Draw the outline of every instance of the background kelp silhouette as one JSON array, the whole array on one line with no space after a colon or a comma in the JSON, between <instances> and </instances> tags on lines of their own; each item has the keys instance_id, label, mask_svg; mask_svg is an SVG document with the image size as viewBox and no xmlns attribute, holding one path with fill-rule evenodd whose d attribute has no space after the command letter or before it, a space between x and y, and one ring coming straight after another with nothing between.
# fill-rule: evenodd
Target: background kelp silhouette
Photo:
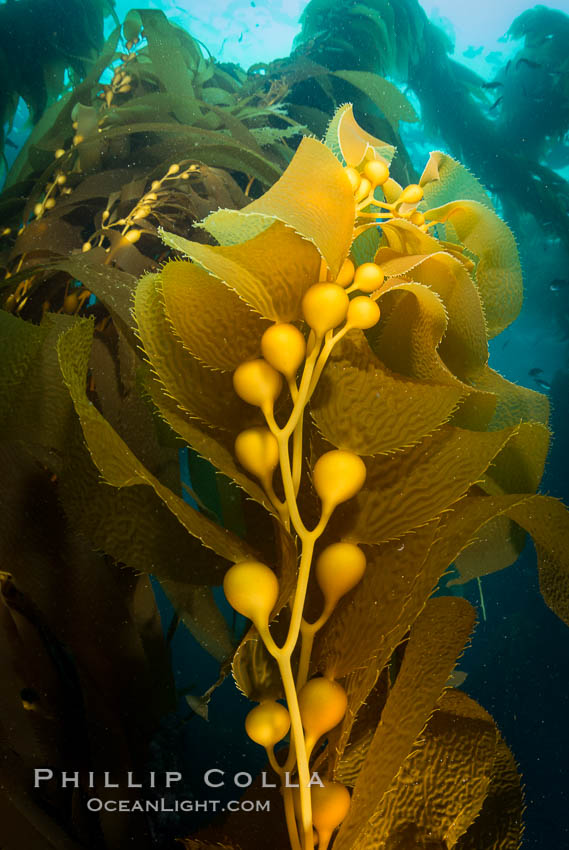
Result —
<instances>
[{"instance_id":1,"label":"background kelp silhouette","mask_svg":"<svg viewBox=\"0 0 569 850\"><path fill-rule=\"evenodd\" d=\"M136 99L169 90L158 69L164 45L182 57L172 89L216 71L161 14L141 13L128 21L128 38L136 40L143 21L147 42L113 60L113 42L84 92L102 104L84 123L72 92L44 152L28 145L4 208L18 220L25 185L35 191L9 257L11 309L40 325L2 314L4 404L3 583L6 682L2 809L8 838L19 846L45 834L55 846L124 846L127 840L152 841L145 818L86 815L86 788L29 793L30 767L48 763L68 769L139 770L148 765L148 741L173 703L172 680L165 641L146 573L157 576L183 621L220 661L232 653L231 636L208 587L221 581L231 562L255 559L274 568L280 589L271 628L278 645L284 642L296 569L296 538L286 528L286 512L250 474L262 472L246 445L234 453L236 435L263 426L263 417L236 396L230 375L243 360L260 358L262 334L276 322L301 328L303 297L319 280L337 294L336 273L350 287L350 264L342 264L352 241L356 203L361 230L351 252L357 267L377 259L383 271L360 271L353 286L376 292L347 318L355 326L332 349L294 442L303 461L298 500L300 516L311 529L321 516L316 459L337 448L365 459L366 483L356 496L335 511L315 555L344 538L361 545L368 563L363 577L316 635L309 675L342 682L349 710L315 750L317 770L354 789L351 809L334 846L417 846L429 839L443 846L515 846L519 844L521 796L514 762L487 713L460 691L443 689L473 626L473 611L460 598L428 598L453 560L463 580L514 561L526 528L539 546L541 586L549 604L566 619L566 512L558 502L536 495L548 445L546 398L510 384L487 367L487 341L514 319L520 307L520 274L515 245L480 185L449 156L433 155L419 188L402 189L380 169L359 180L366 158L390 161L390 146L362 133L344 108L328 130L327 143L357 171L345 171L330 150L313 140L304 141L282 180L243 212L217 212L199 229L187 224L219 206L244 206L251 176L269 186L292 155L282 131L301 127L274 107L284 87L253 79L249 103L238 105L247 83L209 76L193 114L179 121L168 102L162 125L135 124L115 103L155 115ZM226 529L181 499L173 431L220 470ZM233 673L241 689L255 700L281 697L280 677L253 628L232 657ZM270 822L241 814L187 845L289 843L277 797ZM157 269L165 255L157 225L195 240L165 239L195 262L177 261L142 279L137 289L135 326L130 311L138 272ZM264 140L261 154L218 131L253 102L256 106L231 128ZM309 583L305 610L308 623L320 617L327 583ZM99 181L118 157L139 159L140 177L113 173L105 186ZM211 109L211 79L235 89L227 104ZM171 139L179 138L176 158L197 143L200 156L172 165ZM291 410L286 389L275 404L276 422L283 424ZM127 124L115 134L104 128L114 109ZM168 768L174 757L164 737L156 739ZM111 59L117 73L101 86L98 76ZM371 303L381 308L380 323L366 327ZM57 238L58 221L74 236L67 246ZM137 333L152 368L141 365ZM374 179L384 187L376 191L378 207L370 205ZM419 776L433 789L426 804ZM96 328L76 315L94 315ZM284 495L275 474L276 500ZM460 795L456 775L466 778Z\"/></svg>"},{"instance_id":2,"label":"background kelp silhouette","mask_svg":"<svg viewBox=\"0 0 569 850\"><path fill-rule=\"evenodd\" d=\"M15 2L3 3L0 7L0 137L3 146L5 124L11 129L20 97L25 102L34 123L39 120L47 105L55 100L64 90L66 72L74 81L84 77L103 45L103 24L105 15L113 10L112 0L62 0L56 5L47 0L19 0Z\"/></svg>"}]
</instances>

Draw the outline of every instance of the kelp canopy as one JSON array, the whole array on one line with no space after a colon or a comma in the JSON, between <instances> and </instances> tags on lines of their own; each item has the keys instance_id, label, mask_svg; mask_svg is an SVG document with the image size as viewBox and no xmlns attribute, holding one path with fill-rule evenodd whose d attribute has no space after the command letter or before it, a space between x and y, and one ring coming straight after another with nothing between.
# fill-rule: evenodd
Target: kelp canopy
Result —
<instances>
[{"instance_id":1,"label":"kelp canopy","mask_svg":"<svg viewBox=\"0 0 569 850\"><path fill-rule=\"evenodd\" d=\"M349 103L337 110L322 142L301 136L323 117L299 102L313 84L337 97L344 84L369 96L392 140L414 111L396 87L365 70L365 77L306 61L276 65L275 75L247 76L205 58L193 40L158 12L139 11L125 22L123 53L115 31L87 79L49 109L18 160L3 198L7 308L0 312L2 453L1 584L3 699L0 720L3 843L11 850L40 841L63 847L169 846L160 822L140 812L117 818L85 812L86 797L114 793L102 787L103 770L125 775L174 759L178 741L168 725L176 704L169 645L177 628L187 627L254 703L287 698L287 711L298 720L302 680L329 682L346 693L345 713L313 742L310 766L327 780L350 789L349 810L333 837L319 825L320 848L436 847L517 850L521 834L522 793L515 761L486 710L450 683L474 625L474 609L444 588L513 564L528 532L536 544L542 596L559 617L569 623L568 513L561 503L538 492L550 439L547 397L507 381L488 364L488 342L515 321L521 307L522 282L516 242L482 186L456 159L434 151L417 182L394 160L394 147L358 126ZM292 690L256 610L247 612L253 624L238 645L211 592L235 566L253 561L269 570L277 595L266 611L268 635L277 647L302 630L302 655L289 653ZM294 799L288 807L288 834L276 792L270 817L234 815L189 838L190 826L177 821L175 835L191 849L295 847ZM365 554L365 571L320 622L326 595L305 541L314 544L314 561L340 541ZM99 773L95 788L30 789L29 772L48 763L63 770ZM340 458L358 469L360 485L339 499L333 463ZM149 577L159 583L176 612L165 637ZM192 502L179 486L178 447L192 448ZM204 716L217 684L183 691L193 709ZM267 333L284 329L301 355L267 347ZM298 823L317 823L318 806L303 795ZM292 774L310 755L290 744ZM234 378L243 366L265 377L267 383ZM210 490L217 493L220 516L211 511ZM245 799L267 798L254 786Z\"/></svg>"}]
</instances>

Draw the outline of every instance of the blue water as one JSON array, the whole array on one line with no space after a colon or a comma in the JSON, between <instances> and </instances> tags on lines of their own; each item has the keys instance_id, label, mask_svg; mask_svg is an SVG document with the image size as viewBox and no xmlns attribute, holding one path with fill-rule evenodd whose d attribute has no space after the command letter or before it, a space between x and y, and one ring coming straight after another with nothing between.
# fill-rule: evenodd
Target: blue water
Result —
<instances>
[{"instance_id":1,"label":"blue water","mask_svg":"<svg viewBox=\"0 0 569 850\"><path fill-rule=\"evenodd\" d=\"M210 4L172 0L172 2L140 3L139 8L155 8L163 10L170 18L191 31L193 35L204 43L215 58L221 61L236 62L245 68L258 62L266 62L289 54L293 40L300 30L299 18L306 4L305 0L220 0ZM432 20L450 35L455 43L455 56L482 73L484 68L488 74L496 62L509 54L510 46L503 40L512 21L525 10L536 5L525 0L481 0L474 5L464 0L426 0L420 4ZM120 0L115 7L120 18L133 6L128 1ZM563 0L546 6L569 13L569 3ZM464 54L471 48L483 51L475 60L469 60Z\"/></svg>"}]
</instances>

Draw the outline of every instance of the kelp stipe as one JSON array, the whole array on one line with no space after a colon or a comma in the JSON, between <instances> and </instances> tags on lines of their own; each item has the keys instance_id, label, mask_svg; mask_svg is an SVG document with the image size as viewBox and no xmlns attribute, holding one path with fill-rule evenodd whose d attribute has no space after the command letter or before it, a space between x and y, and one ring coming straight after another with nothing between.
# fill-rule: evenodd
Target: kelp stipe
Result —
<instances>
[{"instance_id":1,"label":"kelp stipe","mask_svg":"<svg viewBox=\"0 0 569 850\"><path fill-rule=\"evenodd\" d=\"M216 248L164 233L163 239L193 262L173 261L138 283L134 310L141 342L153 372L147 385L163 418L219 470L232 478L272 521L258 524L241 541L179 504L138 467L119 476L124 484L146 480L204 546L235 563L223 578L228 601L253 623L234 655L232 669L238 687L260 705L248 715L247 734L266 749L271 766L282 778L286 824L291 848L333 847L382 847L403 839L451 841L454 847L494 848L498 834L508 834L508 848L519 846L522 800L515 764L488 714L463 693L445 686L474 626L474 610L459 597L428 598L446 571L484 531L484 557L462 573L464 579L499 569L516 559L519 526L536 540L542 591L550 607L566 621L567 510L556 500L537 494L549 439L546 397L510 383L489 368L487 341L515 319L521 304L521 273L514 239L470 174L442 154L433 154L419 184L402 187L388 175L392 149L358 128L349 105L340 108L327 131L327 145L305 138L280 181L242 211L219 210L202 224L220 243ZM185 844L190 848L252 845L263 848L276 840L234 815ZM257 555L262 539L273 525L274 552L270 560ZM286 760L274 749L291 725ZM313 769L323 773L323 787L307 787ZM425 813L426 776L434 800ZM287 787L290 774L300 781L298 793ZM506 787L508 804L496 811ZM108 448L101 471L112 461Z\"/></svg>"}]
</instances>

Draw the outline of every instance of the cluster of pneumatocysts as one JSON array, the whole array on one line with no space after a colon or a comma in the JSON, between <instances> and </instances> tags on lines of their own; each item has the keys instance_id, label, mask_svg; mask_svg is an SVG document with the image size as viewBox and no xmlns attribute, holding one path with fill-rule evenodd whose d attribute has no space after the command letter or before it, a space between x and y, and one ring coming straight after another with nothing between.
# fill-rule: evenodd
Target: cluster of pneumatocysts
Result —
<instances>
[{"instance_id":1,"label":"cluster of pneumatocysts","mask_svg":"<svg viewBox=\"0 0 569 850\"><path fill-rule=\"evenodd\" d=\"M247 714L245 726L249 738L266 750L270 764L282 778L287 777L283 793L291 797L298 821L302 824L302 792L289 782L290 772L295 764L295 750L291 748L286 764L282 765L276 760L274 747L290 733L292 713L297 713L302 734L294 740L297 761L300 747L307 765L315 748L344 718L348 704L347 693L339 683L329 678L317 676L303 683L297 676L296 689L286 695L288 708L272 698L264 700ZM234 609L251 620L268 644L285 674L291 660L285 648L276 648L268 634L269 620L278 598L279 584L274 572L266 565L255 561L237 563L227 572L224 583L226 597ZM340 598L352 589L362 578L366 564L365 554L355 544L340 542L326 547L316 562L316 578L325 600L324 613L319 622L319 626L325 622ZM309 847L315 830L320 850L326 850L333 833L347 815L350 804L350 793L342 783L320 779L307 789L310 801L309 830L304 831L305 839L301 844L296 833L291 836L292 847Z\"/></svg>"},{"instance_id":2,"label":"cluster of pneumatocysts","mask_svg":"<svg viewBox=\"0 0 569 850\"><path fill-rule=\"evenodd\" d=\"M89 252L94 246L101 247L106 240L110 241L111 232L120 233L120 239L112 241L112 246L105 249L109 255L106 259L107 264L122 249L138 242L143 232L145 221L156 216L156 211L169 200L170 187L166 185L172 181L187 180L192 176L199 174L199 164L193 163L183 168L178 162L171 165L163 177L152 182L149 190L145 192L126 216L122 217L113 216L113 210L108 206L102 213L100 230L96 231L82 246L82 252Z\"/></svg>"},{"instance_id":3,"label":"cluster of pneumatocysts","mask_svg":"<svg viewBox=\"0 0 569 850\"><path fill-rule=\"evenodd\" d=\"M426 233L429 225L426 223L424 214L417 210L417 205L423 200L423 188L417 184L410 184L403 188L391 178L387 162L381 158L366 159L358 168L346 167L345 172L351 184L355 199L358 217L362 219L375 219L379 222L384 219L399 218L407 219ZM378 187L383 189L384 199L380 200L375 197L375 192ZM393 199L388 202L388 196Z\"/></svg>"},{"instance_id":4,"label":"cluster of pneumatocysts","mask_svg":"<svg viewBox=\"0 0 569 850\"><path fill-rule=\"evenodd\" d=\"M327 275L307 289L302 300L302 313L309 332L290 322L276 322L262 334L260 357L240 363L233 374L233 385L240 398L261 410L266 424L248 428L237 435L234 452L241 466L259 481L284 525L297 534L302 546L296 589L292 599L281 598L278 577L269 566L257 561L243 561L229 568L224 580L225 596L236 611L251 620L265 646L278 663L287 705L267 698L249 712L245 723L248 736L266 749L270 764L281 777L292 850L313 850L315 837L321 850L326 850L333 833L349 812L350 794L343 784L322 779L322 784L308 785L310 759L345 716L348 698L342 685L328 677L309 678L311 650L316 632L328 621L340 600L360 582L367 566L364 552L352 541L340 541L326 546L315 560L314 577L324 598L321 614L315 622L306 621L303 614L316 543L337 505L356 497L366 481L366 465L356 453L336 448L321 455L312 467L311 482L321 502L321 517L315 528L307 529L300 515L297 500L302 472L303 414L334 346L351 329L369 330L381 319L377 298L385 279L383 269L373 261L357 265L348 257L334 280ZM270 620L286 602L290 602L290 624L285 642L279 647L271 635ZM287 386L292 408L284 425L277 424L284 406L275 404ZM290 735L288 753L283 764L278 759L274 748ZM284 777L295 774L299 788L294 794ZM300 642L300 651L294 674L292 668L293 652ZM278 468L281 482L273 482Z\"/></svg>"},{"instance_id":5,"label":"cluster of pneumatocysts","mask_svg":"<svg viewBox=\"0 0 569 850\"><path fill-rule=\"evenodd\" d=\"M350 794L340 782L327 781L305 788L311 756L346 715L348 700L343 686L329 677L309 678L311 650L316 632L327 622L341 599L362 580L366 567L365 553L352 541L340 541L326 546L316 559L314 575L323 597L323 608L316 622L306 622L303 613L315 545L336 506L356 496L365 483L366 467L359 455L339 448L324 453L312 467L312 484L321 501L321 519L311 531L304 526L296 501L302 472L303 414L334 346L350 329L369 330L379 322L380 311L377 300L386 279L382 267L373 261L357 265L349 256L334 279L325 274L303 294L302 313L309 330L308 337L294 323L277 322L266 330L261 340L261 357L241 363L233 373L234 390L244 401L261 409L266 424L241 431L235 442L235 454L242 467L258 479L286 527L295 531L302 545L297 584L291 605L290 626L283 646L278 646L271 635L269 623L281 604L279 581L270 566L253 560L235 564L225 575L224 591L234 609L252 621L262 641L279 665L287 706L268 698L252 709L245 720L248 737L266 749L271 766L282 776L287 825L293 850L312 850L316 836L320 850L327 849L333 833L349 812ZM358 220L402 218L425 230L425 218L416 208L424 195L420 186L414 184L402 188L390 178L388 164L378 157L366 160L359 168L344 169L354 191ZM278 425L275 404L287 386L293 408L285 425ZM290 734L288 754L283 765L277 759L274 748ZM299 788L293 795L284 779L291 771L297 774ZM300 649L295 676L291 668L292 654L300 639ZM282 496L277 495L273 481L276 469L280 468ZM375 199L376 188L382 187L384 200Z\"/></svg>"},{"instance_id":6,"label":"cluster of pneumatocysts","mask_svg":"<svg viewBox=\"0 0 569 850\"><path fill-rule=\"evenodd\" d=\"M54 208L60 197L70 195L72 190L68 185L68 175L61 169L56 169L55 173L45 185L40 198L35 202L27 220L22 223L14 235L20 236L29 225L36 221L41 219ZM14 292L7 296L3 306L8 311L18 313L22 311L28 302L30 291L34 282L34 275L21 281ZM5 272L5 280L21 271L26 255L21 255L15 267ZM74 299L70 299L67 289L62 310L67 313L75 313ZM0 232L0 238L14 236L12 227L5 227ZM49 304L44 303L44 312L49 308Z\"/></svg>"},{"instance_id":7,"label":"cluster of pneumatocysts","mask_svg":"<svg viewBox=\"0 0 569 850\"><path fill-rule=\"evenodd\" d=\"M82 246L82 252L86 253L94 247L102 247L105 243L111 242L110 247L106 247L106 263L110 262L120 250L139 241L143 231L145 220L154 216L161 205L168 204L171 191L171 182L186 179L199 175L200 166L195 162L184 166L178 163L173 163L162 177L153 181L149 188L125 217L113 216L113 210L108 207L102 212L100 228ZM45 188L41 199L35 203L30 221L22 225L18 231L19 236L33 220L40 219L54 208L60 196L72 194L72 189L67 185L68 177L62 170L58 170ZM92 294L86 289L70 289L67 285L61 311L70 314L77 313ZM9 295L3 306L10 311L19 312L26 306L29 291L33 283L33 277L20 282L15 292ZM67 153L63 148L55 151L55 159L59 160ZM12 232L10 228L4 228L0 233L0 238L10 236ZM23 256L13 273L19 272L24 259ZM50 304L46 301L43 306L44 312L50 308ZM82 140L75 136L74 145L79 144ZM7 280L12 274L8 271L5 276ZM116 237L111 240L111 234Z\"/></svg>"},{"instance_id":8,"label":"cluster of pneumatocysts","mask_svg":"<svg viewBox=\"0 0 569 850\"><path fill-rule=\"evenodd\" d=\"M99 93L99 98L105 101L106 108L110 108L116 96L130 93L136 81L131 73L129 73L128 64L136 59L136 53L121 54L122 64L114 70L110 84L101 84L101 90Z\"/></svg>"}]
</instances>

